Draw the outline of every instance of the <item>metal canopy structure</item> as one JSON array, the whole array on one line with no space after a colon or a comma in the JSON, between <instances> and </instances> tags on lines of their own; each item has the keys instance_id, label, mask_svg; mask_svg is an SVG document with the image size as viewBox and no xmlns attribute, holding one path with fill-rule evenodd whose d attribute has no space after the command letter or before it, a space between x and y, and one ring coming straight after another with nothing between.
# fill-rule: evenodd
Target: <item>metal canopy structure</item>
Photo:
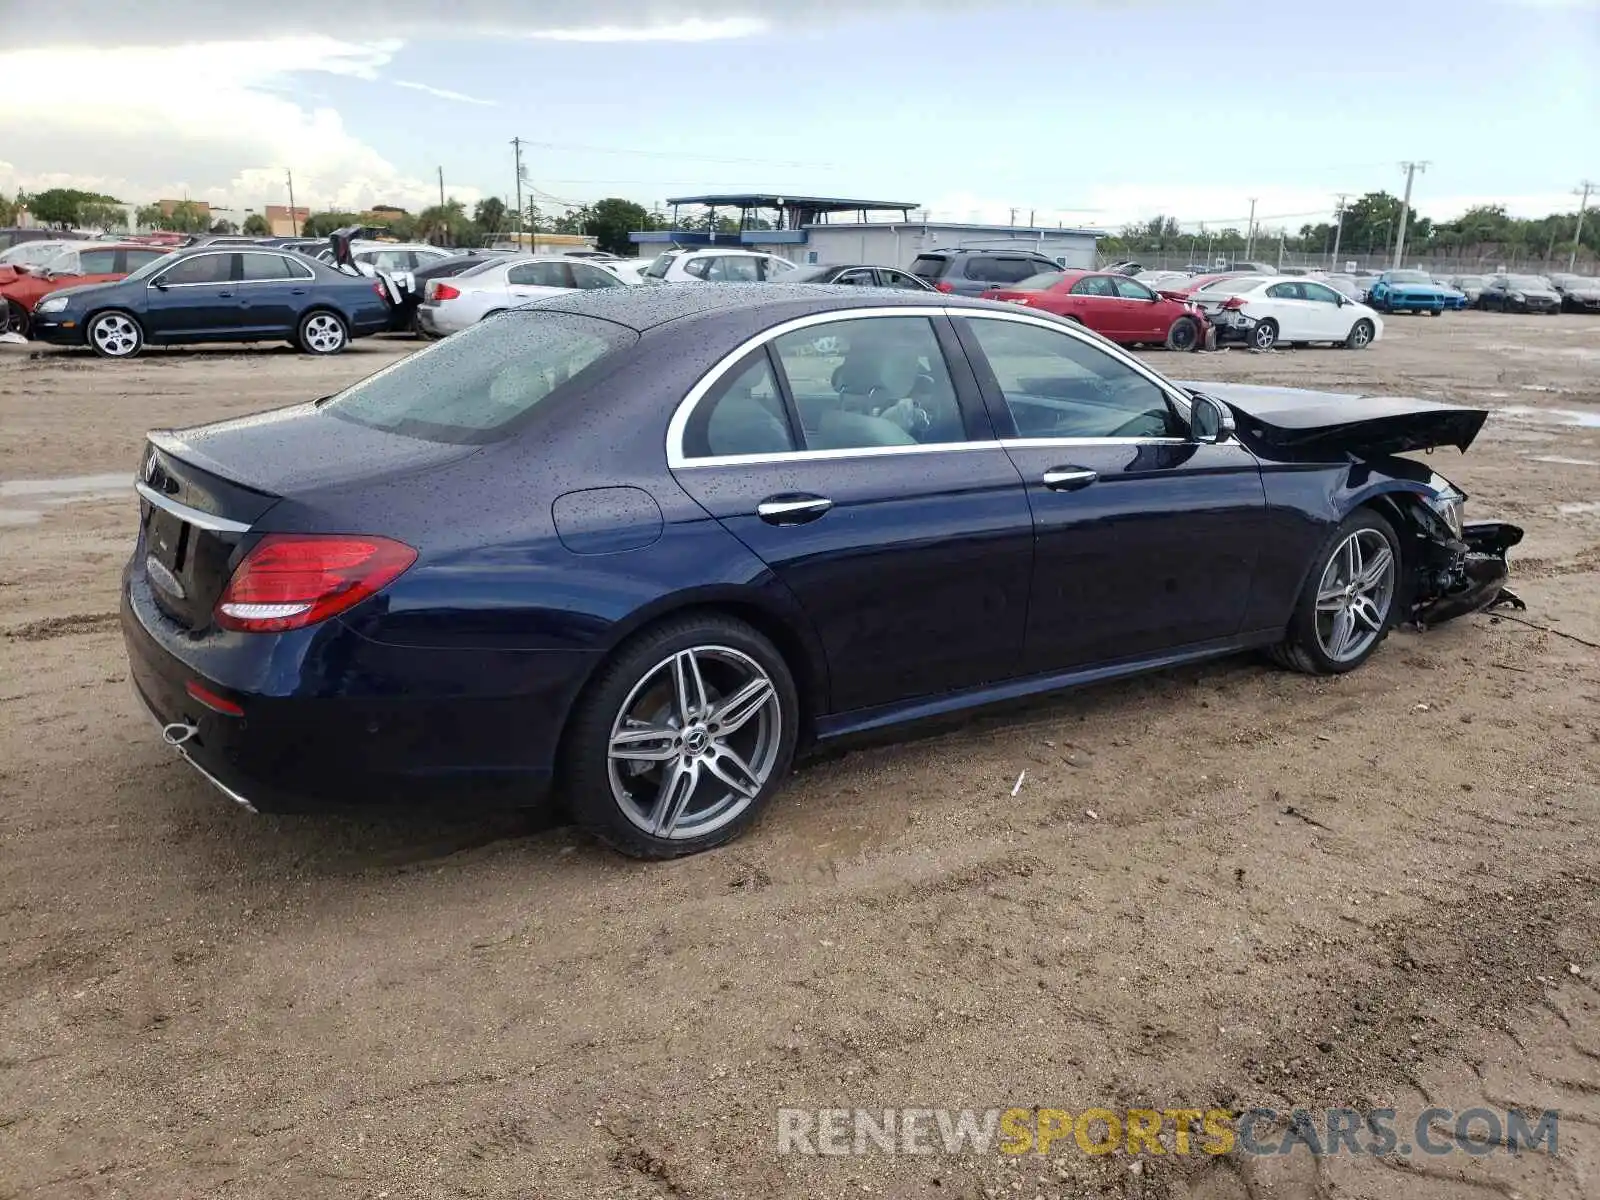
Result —
<instances>
[{"instance_id":1,"label":"metal canopy structure","mask_svg":"<svg viewBox=\"0 0 1600 1200\"><path fill-rule=\"evenodd\" d=\"M899 212L903 221L910 221L910 211L918 207L918 203L767 194L717 194L668 198L666 203L673 207L673 228L680 227L678 208L685 205L698 205L709 209L714 227L717 208L740 210L740 230L750 228L754 217L762 211L776 212L777 217L774 227L779 230L799 230L808 225L826 223L829 214L852 213L865 224L869 212Z\"/></svg>"}]
</instances>

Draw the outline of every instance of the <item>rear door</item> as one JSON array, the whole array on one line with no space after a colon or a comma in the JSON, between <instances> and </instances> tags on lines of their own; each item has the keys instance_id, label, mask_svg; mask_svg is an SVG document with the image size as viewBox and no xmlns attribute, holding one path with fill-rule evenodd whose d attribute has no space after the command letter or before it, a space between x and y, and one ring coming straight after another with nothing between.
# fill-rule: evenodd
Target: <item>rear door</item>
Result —
<instances>
[{"instance_id":1,"label":"rear door","mask_svg":"<svg viewBox=\"0 0 1600 1200\"><path fill-rule=\"evenodd\" d=\"M240 277L237 287L241 310L240 328L243 335L265 337L276 336L289 337L295 332L301 310L305 308L314 276L310 267L295 262L287 256L265 251L245 251L240 254Z\"/></svg>"},{"instance_id":2,"label":"rear door","mask_svg":"<svg viewBox=\"0 0 1600 1200\"><path fill-rule=\"evenodd\" d=\"M973 314L955 320L999 434L1025 481L1036 531L1036 562L1029 604L1024 668L1040 673L1078 670L1233 639L1241 630L1267 516L1259 466L1238 441L1210 445L1189 440L1180 400L1137 360L1054 323L1022 314Z\"/></svg>"},{"instance_id":3,"label":"rear door","mask_svg":"<svg viewBox=\"0 0 1600 1200\"><path fill-rule=\"evenodd\" d=\"M812 621L826 653L833 712L870 709L1003 680L1019 673L1033 550L1031 516L1018 472L992 434L968 368L940 309L899 308L794 320L771 331L769 342L696 391L673 424L668 458L681 485L787 584Z\"/></svg>"},{"instance_id":4,"label":"rear door","mask_svg":"<svg viewBox=\"0 0 1600 1200\"><path fill-rule=\"evenodd\" d=\"M145 328L150 340L175 339L224 339L237 334L242 315L239 302L237 283L240 257L237 252L208 252L194 255L179 261L152 280L146 290Z\"/></svg>"}]
</instances>

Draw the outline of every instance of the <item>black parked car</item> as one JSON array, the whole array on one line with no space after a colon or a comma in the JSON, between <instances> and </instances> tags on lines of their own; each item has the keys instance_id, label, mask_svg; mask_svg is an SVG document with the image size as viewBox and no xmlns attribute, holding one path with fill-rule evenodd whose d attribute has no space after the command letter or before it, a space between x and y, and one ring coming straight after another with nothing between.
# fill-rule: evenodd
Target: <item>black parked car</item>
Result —
<instances>
[{"instance_id":1,"label":"black parked car","mask_svg":"<svg viewBox=\"0 0 1600 1200\"><path fill-rule=\"evenodd\" d=\"M1600 278L1569 275L1564 276L1556 285L1562 300L1562 311L1567 312L1600 312Z\"/></svg>"},{"instance_id":2,"label":"black parked car","mask_svg":"<svg viewBox=\"0 0 1600 1200\"><path fill-rule=\"evenodd\" d=\"M129 358L147 344L287 340L309 354L330 354L342 351L351 339L383 331L390 320L390 303L383 281L344 273L295 253L239 247L178 250L113 283L68 288L48 294L34 309L32 337L61 345L88 345L105 357Z\"/></svg>"},{"instance_id":3,"label":"black parked car","mask_svg":"<svg viewBox=\"0 0 1600 1200\"><path fill-rule=\"evenodd\" d=\"M1063 269L1059 262L1040 254L1028 251L956 248L923 252L913 261L910 270L939 292L977 297L991 288L1006 286L1042 273L1059 271Z\"/></svg>"},{"instance_id":4,"label":"black parked car","mask_svg":"<svg viewBox=\"0 0 1600 1200\"><path fill-rule=\"evenodd\" d=\"M557 784L580 823L629 854L672 857L733 838L773 796L798 748L931 716L1261 646L1298 671L1331 675L1359 667L1398 621L1435 623L1503 601L1512 525L1462 525L1463 494L1405 451L1471 444L1487 412L1429 402L1171 382L1100 337L1061 319L1000 305L897 291L779 284L600 289L552 297L471 327L331 397L263 415L150 436L139 478L141 533L123 579L122 618L133 682L174 746L232 799L263 809L475 795L530 806Z\"/></svg>"},{"instance_id":5,"label":"black parked car","mask_svg":"<svg viewBox=\"0 0 1600 1200\"><path fill-rule=\"evenodd\" d=\"M782 276L784 283L815 283L862 287L882 287L925 292L934 290L932 285L909 271L882 266L833 264L827 265L803 266Z\"/></svg>"},{"instance_id":6,"label":"black parked car","mask_svg":"<svg viewBox=\"0 0 1600 1200\"><path fill-rule=\"evenodd\" d=\"M1529 275L1501 275L1491 276L1478 294L1478 307L1485 310L1550 314L1560 313L1562 306L1562 296L1544 277Z\"/></svg>"}]
</instances>

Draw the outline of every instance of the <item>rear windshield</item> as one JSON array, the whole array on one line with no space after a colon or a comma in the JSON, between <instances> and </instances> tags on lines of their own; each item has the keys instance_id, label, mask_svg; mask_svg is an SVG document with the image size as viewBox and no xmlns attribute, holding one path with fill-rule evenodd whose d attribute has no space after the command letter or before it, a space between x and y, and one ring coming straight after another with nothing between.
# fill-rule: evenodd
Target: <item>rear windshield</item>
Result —
<instances>
[{"instance_id":1,"label":"rear windshield","mask_svg":"<svg viewBox=\"0 0 1600 1200\"><path fill-rule=\"evenodd\" d=\"M937 280L943 273L947 264L947 257L942 255L925 255L917 256L910 269L912 273L929 280Z\"/></svg>"},{"instance_id":2,"label":"rear windshield","mask_svg":"<svg viewBox=\"0 0 1600 1200\"><path fill-rule=\"evenodd\" d=\"M461 444L487 443L505 436L545 398L611 355L636 343L637 333L610 322L561 312L512 311L482 322L373 375L323 403L323 411L355 423L420 439Z\"/></svg>"}]
</instances>

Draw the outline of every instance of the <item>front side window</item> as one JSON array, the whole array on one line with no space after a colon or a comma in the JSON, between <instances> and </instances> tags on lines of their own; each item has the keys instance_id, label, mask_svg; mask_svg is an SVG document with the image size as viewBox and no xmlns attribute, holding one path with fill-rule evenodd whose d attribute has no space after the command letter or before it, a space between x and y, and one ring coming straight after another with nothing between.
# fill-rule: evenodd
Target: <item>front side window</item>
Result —
<instances>
[{"instance_id":1,"label":"front side window","mask_svg":"<svg viewBox=\"0 0 1600 1200\"><path fill-rule=\"evenodd\" d=\"M931 322L925 317L875 317L831 322L784 334L773 342L799 416L806 450L831 450L962 442L967 436L951 379Z\"/></svg>"},{"instance_id":2,"label":"front side window","mask_svg":"<svg viewBox=\"0 0 1600 1200\"><path fill-rule=\"evenodd\" d=\"M729 373L697 406L684 432L684 453L687 458L721 457L792 452L797 448L765 347L759 347Z\"/></svg>"},{"instance_id":3,"label":"front side window","mask_svg":"<svg viewBox=\"0 0 1600 1200\"><path fill-rule=\"evenodd\" d=\"M842 272L833 282L842 285L868 287L875 286L873 272L869 269L864 268Z\"/></svg>"},{"instance_id":4,"label":"front side window","mask_svg":"<svg viewBox=\"0 0 1600 1200\"><path fill-rule=\"evenodd\" d=\"M1147 286L1127 277L1118 277L1112 281L1116 292L1121 298L1148 302L1155 300L1155 295Z\"/></svg>"},{"instance_id":5,"label":"front side window","mask_svg":"<svg viewBox=\"0 0 1600 1200\"><path fill-rule=\"evenodd\" d=\"M714 260L708 257L698 257L686 260L683 265L684 273L690 277L703 280L707 278L709 270Z\"/></svg>"},{"instance_id":6,"label":"front side window","mask_svg":"<svg viewBox=\"0 0 1600 1200\"><path fill-rule=\"evenodd\" d=\"M1173 415L1164 391L1148 378L1099 347L1068 334L1029 323L969 317L969 322L1015 425L1018 438L1181 437L1183 431Z\"/></svg>"},{"instance_id":7,"label":"front side window","mask_svg":"<svg viewBox=\"0 0 1600 1200\"><path fill-rule=\"evenodd\" d=\"M673 257L670 253L661 253L652 262L641 271L642 277L654 279L664 279L670 267Z\"/></svg>"},{"instance_id":8,"label":"front side window","mask_svg":"<svg viewBox=\"0 0 1600 1200\"><path fill-rule=\"evenodd\" d=\"M762 279L771 280L783 278L795 269L795 265L780 257L769 257L759 260L762 271Z\"/></svg>"},{"instance_id":9,"label":"front side window","mask_svg":"<svg viewBox=\"0 0 1600 1200\"><path fill-rule=\"evenodd\" d=\"M181 285L211 284L227 282L233 277L233 264L238 255L232 254L204 254L180 261L170 268L162 278L162 282L172 286Z\"/></svg>"},{"instance_id":10,"label":"front side window","mask_svg":"<svg viewBox=\"0 0 1600 1200\"><path fill-rule=\"evenodd\" d=\"M1332 288L1315 282L1308 281L1301 285L1305 298L1312 301L1335 305L1339 305L1339 296Z\"/></svg>"},{"instance_id":11,"label":"front side window","mask_svg":"<svg viewBox=\"0 0 1600 1200\"><path fill-rule=\"evenodd\" d=\"M534 311L514 311L472 327L396 363L341 392L320 406L329 415L381 430L426 440L475 445L503 438L558 389L639 340L636 333L613 323L576 315Z\"/></svg>"},{"instance_id":12,"label":"front side window","mask_svg":"<svg viewBox=\"0 0 1600 1200\"><path fill-rule=\"evenodd\" d=\"M1301 283L1281 283L1270 286L1266 291L1267 296L1276 299L1298 300L1305 298Z\"/></svg>"}]
</instances>

